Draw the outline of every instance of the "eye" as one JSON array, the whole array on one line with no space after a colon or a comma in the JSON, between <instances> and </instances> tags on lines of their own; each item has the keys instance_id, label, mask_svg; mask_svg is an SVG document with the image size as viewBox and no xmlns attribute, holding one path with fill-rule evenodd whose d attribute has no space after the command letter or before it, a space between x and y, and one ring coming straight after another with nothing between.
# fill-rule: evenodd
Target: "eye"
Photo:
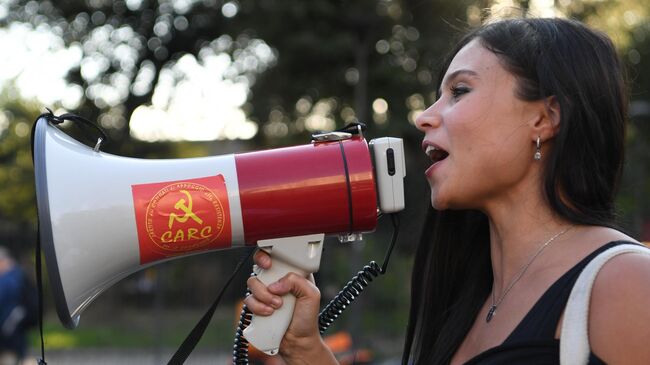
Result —
<instances>
[{"instance_id":1,"label":"eye","mask_svg":"<svg viewBox=\"0 0 650 365\"><path fill-rule=\"evenodd\" d=\"M461 86L453 85L455 86L451 86L450 89L451 93L454 98L457 98L464 94L469 92L471 90L467 87L465 86Z\"/></svg>"}]
</instances>

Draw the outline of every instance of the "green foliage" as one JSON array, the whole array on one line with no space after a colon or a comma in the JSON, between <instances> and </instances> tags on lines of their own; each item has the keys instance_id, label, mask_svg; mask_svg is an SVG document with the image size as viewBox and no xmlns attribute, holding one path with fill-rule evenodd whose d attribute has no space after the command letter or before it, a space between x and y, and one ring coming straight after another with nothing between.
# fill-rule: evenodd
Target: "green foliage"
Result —
<instances>
[{"instance_id":1,"label":"green foliage","mask_svg":"<svg viewBox=\"0 0 650 365\"><path fill-rule=\"evenodd\" d=\"M16 91L11 86L0 93L0 220L34 223L36 218L35 195L32 160L31 159L30 132L33 121L39 113L39 108L37 103L22 100L17 97Z\"/></svg>"}]
</instances>

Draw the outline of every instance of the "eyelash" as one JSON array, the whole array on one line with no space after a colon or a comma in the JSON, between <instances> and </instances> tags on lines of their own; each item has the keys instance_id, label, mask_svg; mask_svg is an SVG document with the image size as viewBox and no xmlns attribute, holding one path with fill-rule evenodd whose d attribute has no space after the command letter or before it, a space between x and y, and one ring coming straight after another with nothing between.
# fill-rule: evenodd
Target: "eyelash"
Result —
<instances>
[{"instance_id":1,"label":"eyelash","mask_svg":"<svg viewBox=\"0 0 650 365\"><path fill-rule=\"evenodd\" d=\"M458 98L459 97L463 94L467 93L471 90L467 87L463 86L451 86L450 89L451 93L454 98Z\"/></svg>"}]
</instances>

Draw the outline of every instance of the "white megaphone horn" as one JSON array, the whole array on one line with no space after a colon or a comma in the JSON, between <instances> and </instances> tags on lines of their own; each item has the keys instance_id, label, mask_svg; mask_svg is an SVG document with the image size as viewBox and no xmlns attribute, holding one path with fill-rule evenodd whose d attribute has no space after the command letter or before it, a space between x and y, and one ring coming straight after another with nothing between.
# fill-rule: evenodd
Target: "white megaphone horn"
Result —
<instances>
[{"instance_id":1,"label":"white megaphone horn","mask_svg":"<svg viewBox=\"0 0 650 365\"><path fill-rule=\"evenodd\" d=\"M385 213L400 211L404 206L403 178L405 174L402 140L395 138L379 138L367 144L361 135L336 132L316 136L312 144L254 152L198 158L157 160L127 158L104 153L76 141L57 128L45 117L40 117L35 127L34 142L34 161L41 240L59 318L67 328L78 326L80 313L100 294L118 280L160 261L213 250L256 245L269 248L274 259L273 271L261 276L271 281L291 270L305 275L318 270L323 235L351 235L376 229L378 210ZM275 353L292 315L292 303L284 305L286 313L271 316L283 319L262 323L267 317L255 317L245 335L254 346L269 353Z\"/></svg>"}]
</instances>

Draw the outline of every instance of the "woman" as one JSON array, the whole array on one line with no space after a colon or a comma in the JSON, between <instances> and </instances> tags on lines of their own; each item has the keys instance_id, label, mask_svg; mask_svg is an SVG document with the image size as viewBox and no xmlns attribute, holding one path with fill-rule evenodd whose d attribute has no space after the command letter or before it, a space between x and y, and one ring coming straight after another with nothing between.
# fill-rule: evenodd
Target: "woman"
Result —
<instances>
[{"instance_id":1,"label":"woman","mask_svg":"<svg viewBox=\"0 0 650 365\"><path fill-rule=\"evenodd\" d=\"M439 83L438 100L416 119L417 128L424 133L423 150L433 160L425 175L431 187L431 208L414 266L411 310L403 362L422 364L557 364L559 357L558 341L564 306L577 275L594 256L612 246L637 242L615 228L613 199L622 170L626 111L627 104L621 67L610 39L574 21L557 19L517 19L497 22L482 27L464 37L446 62ZM589 315L590 363L650 364L650 285L650 259L647 255L627 254L612 258L601 270L593 287ZM280 296L291 291L297 298L294 319L283 340L280 353L289 364L336 364L318 336L316 318L319 300L318 290L308 281L292 274L267 287L252 277L248 282L253 294L245 302L256 315L268 315L281 305ZM255 259L262 268L271 265L269 257L260 253Z\"/></svg>"}]
</instances>

